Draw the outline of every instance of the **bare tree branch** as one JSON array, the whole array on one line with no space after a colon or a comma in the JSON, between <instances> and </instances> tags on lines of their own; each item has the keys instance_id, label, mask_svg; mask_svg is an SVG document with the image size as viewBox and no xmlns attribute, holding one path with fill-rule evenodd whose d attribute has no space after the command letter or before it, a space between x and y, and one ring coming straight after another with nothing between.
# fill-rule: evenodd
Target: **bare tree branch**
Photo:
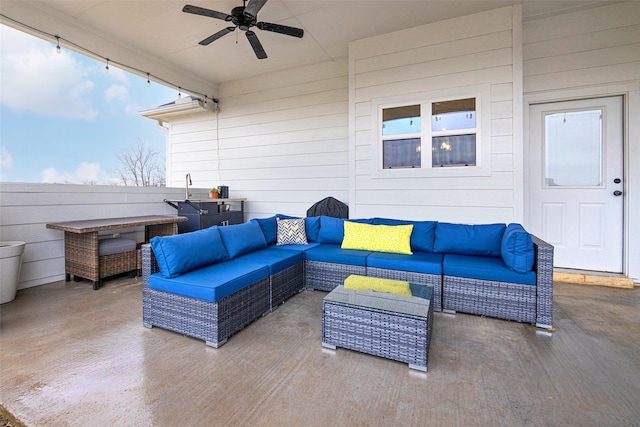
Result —
<instances>
[{"instance_id":1,"label":"bare tree branch","mask_svg":"<svg viewBox=\"0 0 640 427\"><path fill-rule=\"evenodd\" d=\"M122 153L117 155L120 165L117 172L123 185L128 186L164 186L166 183L164 166L158 164L158 159L159 153L150 148L143 141L138 140L136 146L130 147Z\"/></svg>"}]
</instances>

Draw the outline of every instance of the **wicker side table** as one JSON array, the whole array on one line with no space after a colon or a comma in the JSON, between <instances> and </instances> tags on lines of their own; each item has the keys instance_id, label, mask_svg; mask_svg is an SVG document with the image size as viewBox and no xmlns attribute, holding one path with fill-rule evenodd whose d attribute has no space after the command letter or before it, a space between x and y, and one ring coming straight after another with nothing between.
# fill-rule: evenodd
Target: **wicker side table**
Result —
<instances>
[{"instance_id":1,"label":"wicker side table","mask_svg":"<svg viewBox=\"0 0 640 427\"><path fill-rule=\"evenodd\" d=\"M421 284L410 284L413 297L400 296L383 292L365 291L346 289L342 285L337 287L323 299L323 331L322 346L331 349L341 347L402 362L409 364L409 368L427 372L428 354L433 323L433 286Z\"/></svg>"}]
</instances>

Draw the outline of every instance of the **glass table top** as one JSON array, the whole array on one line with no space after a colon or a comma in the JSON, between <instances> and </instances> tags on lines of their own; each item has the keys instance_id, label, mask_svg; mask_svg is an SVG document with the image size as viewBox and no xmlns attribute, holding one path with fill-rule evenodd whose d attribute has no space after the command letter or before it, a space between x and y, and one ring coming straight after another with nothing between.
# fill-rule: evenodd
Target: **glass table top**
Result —
<instances>
[{"instance_id":1,"label":"glass table top","mask_svg":"<svg viewBox=\"0 0 640 427\"><path fill-rule=\"evenodd\" d=\"M416 316L427 317L434 288L430 285L409 283L412 296L402 296L386 292L381 292L370 290L361 290L347 289L341 284L324 297L324 301L328 301L366 308L370 308ZM377 281L381 280L376 278Z\"/></svg>"}]
</instances>

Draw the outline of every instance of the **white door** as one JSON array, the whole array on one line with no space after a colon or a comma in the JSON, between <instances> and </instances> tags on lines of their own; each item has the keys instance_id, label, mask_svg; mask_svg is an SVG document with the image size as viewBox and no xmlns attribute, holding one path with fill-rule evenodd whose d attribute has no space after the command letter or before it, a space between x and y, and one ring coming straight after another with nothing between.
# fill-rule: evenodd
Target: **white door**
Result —
<instances>
[{"instance_id":1,"label":"white door","mask_svg":"<svg viewBox=\"0 0 640 427\"><path fill-rule=\"evenodd\" d=\"M622 96L584 100L534 105L530 106L530 129L528 203L528 227L532 233L554 245L554 263L555 267L598 271L623 272L623 107Z\"/></svg>"}]
</instances>

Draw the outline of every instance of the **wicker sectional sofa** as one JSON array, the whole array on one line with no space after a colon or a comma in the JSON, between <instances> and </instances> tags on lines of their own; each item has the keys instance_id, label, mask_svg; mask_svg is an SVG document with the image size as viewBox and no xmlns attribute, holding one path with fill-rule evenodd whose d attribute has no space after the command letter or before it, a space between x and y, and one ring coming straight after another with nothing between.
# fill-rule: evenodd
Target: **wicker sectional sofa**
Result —
<instances>
[{"instance_id":1,"label":"wicker sectional sofa","mask_svg":"<svg viewBox=\"0 0 640 427\"><path fill-rule=\"evenodd\" d=\"M552 328L552 295L553 247L514 224L468 225L380 218L345 220L322 216L300 219L306 244L279 244L278 227L293 217L278 215L268 218L254 219L244 224L206 229L190 233L156 238L142 248L143 291L143 324L148 327L156 326L200 339L214 348L224 344L229 337L305 288L326 291L332 290L352 274L394 279L432 285L434 289L434 310L468 313L530 323L542 328ZM367 230L410 225L410 253L395 253L343 248L346 241L344 221L366 224Z\"/></svg>"}]
</instances>

